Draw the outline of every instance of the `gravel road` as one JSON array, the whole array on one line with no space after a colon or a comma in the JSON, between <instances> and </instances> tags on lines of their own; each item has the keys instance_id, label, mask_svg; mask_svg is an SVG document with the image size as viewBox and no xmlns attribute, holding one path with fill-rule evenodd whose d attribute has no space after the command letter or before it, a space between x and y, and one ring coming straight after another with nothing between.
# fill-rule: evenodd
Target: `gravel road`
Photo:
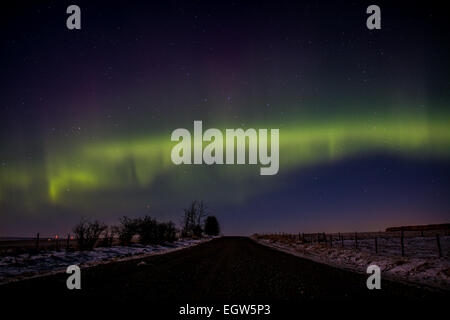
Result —
<instances>
[{"instance_id":1,"label":"gravel road","mask_svg":"<svg viewBox=\"0 0 450 320\"><path fill-rule=\"evenodd\" d=\"M345 271L303 259L260 245L246 237L222 237L193 247L170 253L137 260L106 264L82 270L82 290L68 290L65 283L68 275L62 274L28 280L0 286L0 294L13 298L30 299L37 301L43 298L47 300L58 299L78 300L87 302L102 299L113 302L133 302L145 300L149 303L200 303L269 302L294 304L298 301L347 300L371 301L378 300L390 301L397 300L434 300L442 298L448 299L448 292L432 292L425 289L382 280L382 290L367 290L366 285L366 275Z\"/></svg>"}]
</instances>

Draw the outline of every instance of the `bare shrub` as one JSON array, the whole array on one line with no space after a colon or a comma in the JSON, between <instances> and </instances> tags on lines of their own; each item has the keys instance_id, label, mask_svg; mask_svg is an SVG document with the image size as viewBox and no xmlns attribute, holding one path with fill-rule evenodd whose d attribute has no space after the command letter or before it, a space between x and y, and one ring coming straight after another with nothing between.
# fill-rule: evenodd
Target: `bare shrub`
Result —
<instances>
[{"instance_id":1,"label":"bare shrub","mask_svg":"<svg viewBox=\"0 0 450 320\"><path fill-rule=\"evenodd\" d=\"M176 235L177 231L173 222L169 221L171 222L162 223L158 223L157 227L158 241L159 243L166 242L174 242L176 239Z\"/></svg>"},{"instance_id":2,"label":"bare shrub","mask_svg":"<svg viewBox=\"0 0 450 320\"><path fill-rule=\"evenodd\" d=\"M125 216L124 216L119 219L119 225L115 227L114 226L114 231L118 236L121 245L129 246L131 243L132 239L134 235L138 234L139 223L139 219L132 219Z\"/></svg>"},{"instance_id":3,"label":"bare shrub","mask_svg":"<svg viewBox=\"0 0 450 320\"><path fill-rule=\"evenodd\" d=\"M92 250L97 242L100 235L107 227L106 225L96 220L96 221L92 222L85 219L82 219L73 229L74 234L77 241L79 250Z\"/></svg>"},{"instance_id":4,"label":"bare shrub","mask_svg":"<svg viewBox=\"0 0 450 320\"><path fill-rule=\"evenodd\" d=\"M139 236L139 239L142 244L154 244L158 243L158 238L157 221L149 216L146 216L138 220L138 228L137 228Z\"/></svg>"},{"instance_id":5,"label":"bare shrub","mask_svg":"<svg viewBox=\"0 0 450 320\"><path fill-rule=\"evenodd\" d=\"M114 227L106 227L101 237L100 246L105 247L111 247L113 243L114 239L115 230Z\"/></svg>"}]
</instances>

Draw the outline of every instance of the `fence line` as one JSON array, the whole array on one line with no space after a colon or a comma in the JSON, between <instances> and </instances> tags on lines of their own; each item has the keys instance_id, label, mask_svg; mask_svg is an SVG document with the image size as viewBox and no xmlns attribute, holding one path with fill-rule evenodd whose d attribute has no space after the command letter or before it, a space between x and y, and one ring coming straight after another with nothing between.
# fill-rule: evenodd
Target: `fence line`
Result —
<instances>
[{"instance_id":1,"label":"fence line","mask_svg":"<svg viewBox=\"0 0 450 320\"><path fill-rule=\"evenodd\" d=\"M369 248L377 254L385 249L387 250L395 247L399 255L405 256L408 250L414 250L414 245L408 244L406 240L411 239L422 238L428 240L435 239L435 249L432 249L438 257L448 256L448 248L444 255L441 242L441 237L450 236L450 230L423 230L417 231L399 230L401 231L383 232L379 232L329 233L300 233L295 234L283 233L273 234L276 236L281 236L292 241L297 241L303 243L321 244L329 248L339 247L335 242L339 243L341 248L348 248L352 247L357 250L367 249L367 243L363 242L366 240L373 240L373 242L369 242ZM386 242L393 239L394 244ZM349 241L353 242L352 246Z\"/></svg>"}]
</instances>

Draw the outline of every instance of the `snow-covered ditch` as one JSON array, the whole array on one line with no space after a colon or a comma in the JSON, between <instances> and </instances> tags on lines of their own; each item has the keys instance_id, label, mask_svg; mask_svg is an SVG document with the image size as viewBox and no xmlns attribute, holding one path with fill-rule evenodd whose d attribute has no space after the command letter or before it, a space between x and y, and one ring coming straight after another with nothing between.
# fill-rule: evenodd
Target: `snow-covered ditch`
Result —
<instances>
[{"instance_id":1,"label":"snow-covered ditch","mask_svg":"<svg viewBox=\"0 0 450 320\"><path fill-rule=\"evenodd\" d=\"M67 251L63 250L57 251L44 251L38 254L29 254L27 253L15 256L8 256L0 257L0 284L12 281L36 276L64 271L70 265L78 265L86 267L104 263L134 259L139 259L151 255L165 253L196 245L211 239L203 239L199 240L182 240L169 244L149 246L140 245L103 247L98 247L91 251Z\"/></svg>"},{"instance_id":2,"label":"snow-covered ditch","mask_svg":"<svg viewBox=\"0 0 450 320\"><path fill-rule=\"evenodd\" d=\"M259 243L297 256L333 266L361 273L366 273L367 267L372 264L378 265L382 271L382 275L387 279L422 285L428 287L450 290L450 255L448 251L450 243L450 236L445 236L440 239L443 246L447 250L443 252L443 257L439 258L436 254L435 243L431 238L412 238L407 241L414 245L409 246L409 250L414 250L414 252L410 251L405 257L402 257L397 246L388 246L386 242L384 247L377 255L371 247L371 243L375 240L359 240L358 245L360 249L356 250L352 247L354 240L345 240L343 249L336 242L336 246L332 248L328 247L323 244L279 241L268 239L254 237L253 239ZM385 241L398 241L398 239L385 239ZM379 242L379 246L383 244Z\"/></svg>"}]
</instances>

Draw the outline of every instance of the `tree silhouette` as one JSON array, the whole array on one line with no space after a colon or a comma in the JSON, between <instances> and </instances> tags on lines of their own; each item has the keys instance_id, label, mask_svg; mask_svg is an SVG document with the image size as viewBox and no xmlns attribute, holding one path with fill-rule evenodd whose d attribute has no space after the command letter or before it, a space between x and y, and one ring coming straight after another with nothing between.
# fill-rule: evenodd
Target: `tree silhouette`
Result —
<instances>
[{"instance_id":1,"label":"tree silhouette","mask_svg":"<svg viewBox=\"0 0 450 320\"><path fill-rule=\"evenodd\" d=\"M201 237L203 230L202 226L204 218L206 215L207 208L203 201L193 201L189 207L184 209L183 228L182 233L184 237L190 237L194 236L197 237Z\"/></svg>"},{"instance_id":2,"label":"tree silhouette","mask_svg":"<svg viewBox=\"0 0 450 320\"><path fill-rule=\"evenodd\" d=\"M214 216L208 216L205 221L205 225L204 229L206 234L209 235L218 235L220 232L220 226L218 221L216 217Z\"/></svg>"},{"instance_id":3,"label":"tree silhouette","mask_svg":"<svg viewBox=\"0 0 450 320\"><path fill-rule=\"evenodd\" d=\"M106 225L98 221L97 220L93 222L86 220L83 218L73 229L76 239L78 244L79 250L92 250L95 246L98 240L100 235L107 227Z\"/></svg>"}]
</instances>

